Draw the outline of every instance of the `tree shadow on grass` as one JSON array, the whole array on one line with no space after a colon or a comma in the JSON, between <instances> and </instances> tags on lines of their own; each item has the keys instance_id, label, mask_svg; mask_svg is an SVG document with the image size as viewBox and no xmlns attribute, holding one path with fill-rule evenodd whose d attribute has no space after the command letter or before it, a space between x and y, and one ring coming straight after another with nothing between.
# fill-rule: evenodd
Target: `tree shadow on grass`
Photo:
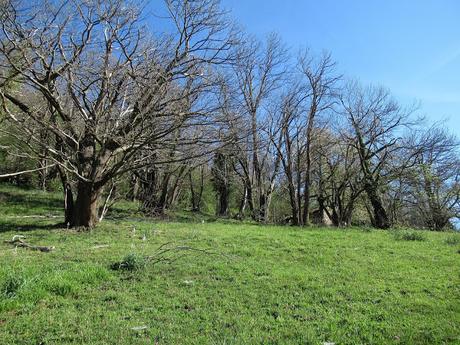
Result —
<instances>
[{"instance_id":1,"label":"tree shadow on grass","mask_svg":"<svg viewBox=\"0 0 460 345\"><path fill-rule=\"evenodd\" d=\"M0 217L0 233L9 232L24 232L34 230L48 230L65 228L63 222L58 222L61 220L59 216L62 212L62 201L57 196L50 194L33 193L17 189L19 190L0 190L0 213L4 213Z\"/></svg>"},{"instance_id":2,"label":"tree shadow on grass","mask_svg":"<svg viewBox=\"0 0 460 345\"><path fill-rule=\"evenodd\" d=\"M36 194L18 194L4 191L0 191L0 202L8 208L14 209L17 208L22 208L26 207L27 209L34 210L34 209L41 210L45 209L50 210L61 210L63 206L63 201L56 197L49 196L45 197L44 195Z\"/></svg>"},{"instance_id":3,"label":"tree shadow on grass","mask_svg":"<svg viewBox=\"0 0 460 345\"><path fill-rule=\"evenodd\" d=\"M0 233L11 232L25 232L37 230L47 230L66 229L64 222L52 223L45 223L41 224L38 222L33 222L33 219L28 219L27 223L22 222L18 222L14 220L0 220Z\"/></svg>"},{"instance_id":4,"label":"tree shadow on grass","mask_svg":"<svg viewBox=\"0 0 460 345\"><path fill-rule=\"evenodd\" d=\"M127 209L118 207L115 205L108 209L107 215L103 218L106 219L116 221L131 219L144 218L141 212L136 209Z\"/></svg>"}]
</instances>

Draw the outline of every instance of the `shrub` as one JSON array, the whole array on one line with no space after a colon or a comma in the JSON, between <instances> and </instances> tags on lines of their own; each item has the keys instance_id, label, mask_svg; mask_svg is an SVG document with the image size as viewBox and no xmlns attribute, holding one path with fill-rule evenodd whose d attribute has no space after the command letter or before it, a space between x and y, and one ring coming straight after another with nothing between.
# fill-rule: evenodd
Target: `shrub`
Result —
<instances>
[{"instance_id":1,"label":"shrub","mask_svg":"<svg viewBox=\"0 0 460 345\"><path fill-rule=\"evenodd\" d=\"M7 276L5 280L2 285L1 292L6 298L11 298L15 297L22 286L24 285L25 281L22 276L16 275L10 274L12 275Z\"/></svg>"},{"instance_id":2,"label":"shrub","mask_svg":"<svg viewBox=\"0 0 460 345\"><path fill-rule=\"evenodd\" d=\"M444 240L445 244L454 246L460 244L460 235L452 235L448 237Z\"/></svg>"},{"instance_id":3,"label":"shrub","mask_svg":"<svg viewBox=\"0 0 460 345\"><path fill-rule=\"evenodd\" d=\"M121 270L132 271L139 270L145 267L146 263L146 259L144 257L134 253L130 253L124 257L122 261L113 263L110 267L114 270Z\"/></svg>"},{"instance_id":4,"label":"shrub","mask_svg":"<svg viewBox=\"0 0 460 345\"><path fill-rule=\"evenodd\" d=\"M394 236L396 240L411 241L425 241L426 239L423 233L419 231L413 231L405 230L403 231L398 231L394 232Z\"/></svg>"}]
</instances>

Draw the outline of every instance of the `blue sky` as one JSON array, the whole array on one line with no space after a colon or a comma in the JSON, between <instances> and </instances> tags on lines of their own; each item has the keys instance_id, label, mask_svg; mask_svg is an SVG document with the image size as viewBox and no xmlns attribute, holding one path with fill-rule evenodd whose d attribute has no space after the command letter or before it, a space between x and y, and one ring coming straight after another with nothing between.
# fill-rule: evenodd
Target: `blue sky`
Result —
<instances>
[{"instance_id":1,"label":"blue sky","mask_svg":"<svg viewBox=\"0 0 460 345\"><path fill-rule=\"evenodd\" d=\"M318 52L324 49L329 50L338 63L338 69L347 76L355 77L366 83L380 84L390 88L395 96L404 104L410 104L414 101L421 101L420 113L428 117L432 121L447 120L446 125L460 137L460 0L345 0L222 0L223 7L232 11L232 15L248 32L261 37L272 31L278 32L290 48L309 47Z\"/></svg>"}]
</instances>

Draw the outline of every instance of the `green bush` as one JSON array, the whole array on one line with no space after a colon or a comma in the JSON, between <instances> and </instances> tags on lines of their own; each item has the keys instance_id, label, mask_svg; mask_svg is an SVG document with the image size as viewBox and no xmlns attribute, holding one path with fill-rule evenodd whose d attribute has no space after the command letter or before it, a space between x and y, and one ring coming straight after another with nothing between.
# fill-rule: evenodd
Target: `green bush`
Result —
<instances>
[{"instance_id":1,"label":"green bush","mask_svg":"<svg viewBox=\"0 0 460 345\"><path fill-rule=\"evenodd\" d=\"M130 253L124 257L122 261L113 263L110 267L114 270L119 270L134 271L139 270L144 268L146 264L146 260L144 257L134 253Z\"/></svg>"},{"instance_id":2,"label":"green bush","mask_svg":"<svg viewBox=\"0 0 460 345\"><path fill-rule=\"evenodd\" d=\"M452 235L448 237L444 240L445 244L454 246L460 244L460 235Z\"/></svg>"},{"instance_id":3,"label":"green bush","mask_svg":"<svg viewBox=\"0 0 460 345\"><path fill-rule=\"evenodd\" d=\"M423 233L419 231L414 231L405 230L401 231L398 231L394 232L394 237L396 240L409 241L423 241L427 240Z\"/></svg>"}]
</instances>

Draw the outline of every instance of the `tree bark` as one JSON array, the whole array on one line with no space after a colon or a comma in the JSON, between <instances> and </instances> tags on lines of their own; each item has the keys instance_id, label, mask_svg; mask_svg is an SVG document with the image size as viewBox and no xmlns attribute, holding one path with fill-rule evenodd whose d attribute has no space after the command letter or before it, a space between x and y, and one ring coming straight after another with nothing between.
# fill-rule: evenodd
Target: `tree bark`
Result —
<instances>
[{"instance_id":1,"label":"tree bark","mask_svg":"<svg viewBox=\"0 0 460 345\"><path fill-rule=\"evenodd\" d=\"M310 221L310 205L311 185L310 187L311 181L311 145L314 119L316 112L316 108L315 103L313 105L309 115L308 122L307 132L306 157L306 167L304 185L304 207L302 217L302 221L303 225L309 225ZM316 103L316 98L312 101Z\"/></svg>"},{"instance_id":2,"label":"tree bark","mask_svg":"<svg viewBox=\"0 0 460 345\"><path fill-rule=\"evenodd\" d=\"M64 222L67 227L70 227L73 223L74 204L74 200L73 195L70 184L66 183L65 182L64 189L64 208L65 218Z\"/></svg>"},{"instance_id":3,"label":"tree bark","mask_svg":"<svg viewBox=\"0 0 460 345\"><path fill-rule=\"evenodd\" d=\"M139 197L139 180L135 173L132 173L130 176L129 185L129 189L127 197L129 200L134 201Z\"/></svg>"},{"instance_id":4,"label":"tree bark","mask_svg":"<svg viewBox=\"0 0 460 345\"><path fill-rule=\"evenodd\" d=\"M189 179L190 187L191 198L192 212L198 212L199 210L199 205L198 205L195 191L193 183L192 174L192 169L188 174Z\"/></svg>"},{"instance_id":5,"label":"tree bark","mask_svg":"<svg viewBox=\"0 0 460 345\"><path fill-rule=\"evenodd\" d=\"M367 183L365 186L365 189L371 203L373 212L373 226L380 229L386 229L390 228L390 223L389 218L378 193L375 187L371 184Z\"/></svg>"},{"instance_id":6,"label":"tree bark","mask_svg":"<svg viewBox=\"0 0 460 345\"><path fill-rule=\"evenodd\" d=\"M228 216L229 210L229 201L230 191L227 185L223 185L218 192L218 203L217 216L226 217Z\"/></svg>"},{"instance_id":7,"label":"tree bark","mask_svg":"<svg viewBox=\"0 0 460 345\"><path fill-rule=\"evenodd\" d=\"M244 186L244 190L242 199L241 200L238 213L236 217L237 219L242 220L244 217L245 210L247 205L248 197L248 190L247 186Z\"/></svg>"},{"instance_id":8,"label":"tree bark","mask_svg":"<svg viewBox=\"0 0 460 345\"><path fill-rule=\"evenodd\" d=\"M95 186L91 183L79 181L77 187L77 196L73 213L73 219L72 226L77 227L93 228L98 222L98 204L100 193L100 189L95 188Z\"/></svg>"}]
</instances>

